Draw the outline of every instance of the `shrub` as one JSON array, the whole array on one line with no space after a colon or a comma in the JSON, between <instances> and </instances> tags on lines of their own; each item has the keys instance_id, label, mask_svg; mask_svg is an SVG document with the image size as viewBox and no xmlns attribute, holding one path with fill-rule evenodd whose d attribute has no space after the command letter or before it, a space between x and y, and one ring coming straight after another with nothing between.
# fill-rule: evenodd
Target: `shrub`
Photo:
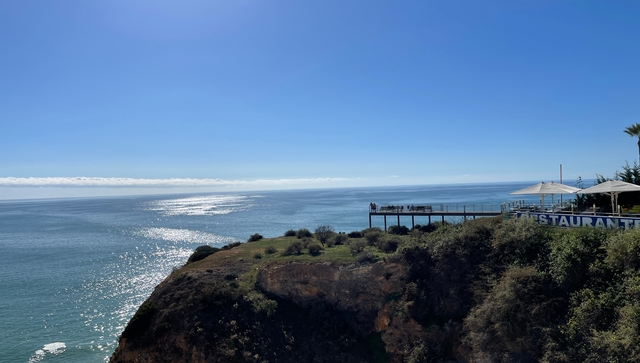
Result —
<instances>
[{"instance_id":1,"label":"shrub","mask_svg":"<svg viewBox=\"0 0 640 363\"><path fill-rule=\"evenodd\" d=\"M292 229L290 229L286 231L284 235L286 237L291 237L296 236L296 231Z\"/></svg>"},{"instance_id":2,"label":"shrub","mask_svg":"<svg viewBox=\"0 0 640 363\"><path fill-rule=\"evenodd\" d=\"M272 254L277 252L277 249L273 246L267 246L266 248L265 246L264 252L267 254Z\"/></svg>"},{"instance_id":3,"label":"shrub","mask_svg":"<svg viewBox=\"0 0 640 363\"><path fill-rule=\"evenodd\" d=\"M359 231L353 231L346 235L350 238L360 238L362 237L362 233Z\"/></svg>"},{"instance_id":4,"label":"shrub","mask_svg":"<svg viewBox=\"0 0 640 363\"><path fill-rule=\"evenodd\" d=\"M549 248L549 254L548 270L553 280L561 285L568 290L579 289L586 280L591 269L595 262L603 257L604 251L601 247L605 244L607 233L605 229L589 228L574 228L566 230L558 230L547 244Z\"/></svg>"},{"instance_id":5,"label":"shrub","mask_svg":"<svg viewBox=\"0 0 640 363\"><path fill-rule=\"evenodd\" d=\"M621 231L611 236L607 241L606 246L607 256L605 260L606 264L611 268L618 271L629 270L634 270L640 267L640 229L633 229L626 231Z\"/></svg>"},{"instance_id":6,"label":"shrub","mask_svg":"<svg viewBox=\"0 0 640 363\"><path fill-rule=\"evenodd\" d=\"M356 241L352 241L349 246L351 253L355 255L356 254L362 252L367 245L368 244L364 241L360 240L354 240Z\"/></svg>"},{"instance_id":7,"label":"shrub","mask_svg":"<svg viewBox=\"0 0 640 363\"><path fill-rule=\"evenodd\" d=\"M400 235L404 235L408 234L409 230L409 228L405 226L398 225L394 225L390 227L389 226L388 233L391 234Z\"/></svg>"},{"instance_id":8,"label":"shrub","mask_svg":"<svg viewBox=\"0 0 640 363\"><path fill-rule=\"evenodd\" d=\"M205 245L196 248L194 252L189 258L187 262L187 264L201 260L212 254L216 253L217 252L221 249Z\"/></svg>"},{"instance_id":9,"label":"shrub","mask_svg":"<svg viewBox=\"0 0 640 363\"><path fill-rule=\"evenodd\" d=\"M283 256L295 255L299 255L301 252L303 248L303 246L302 242L298 241L294 241L288 246L287 247L282 253Z\"/></svg>"},{"instance_id":10,"label":"shrub","mask_svg":"<svg viewBox=\"0 0 640 363\"><path fill-rule=\"evenodd\" d=\"M534 355L544 342L544 332L559 324L555 319L554 307L559 303L550 297L551 293L548 285L543 276L537 273L533 267L512 267L504 273L498 284L494 286L482 303L475 306L469 314L465 321L465 328L469 333L468 338L474 353L484 357L489 361L497 362L504 361L534 361Z\"/></svg>"},{"instance_id":11,"label":"shrub","mask_svg":"<svg viewBox=\"0 0 640 363\"><path fill-rule=\"evenodd\" d=\"M544 246L543 231L541 226L530 219L524 218L506 221L495 231L492 242L494 249L498 254L501 261L504 265L514 264L520 266L530 265L538 256Z\"/></svg>"},{"instance_id":12,"label":"shrub","mask_svg":"<svg viewBox=\"0 0 640 363\"><path fill-rule=\"evenodd\" d=\"M335 233L333 227L327 225L323 225L318 227L317 227L314 232L316 237L320 242L323 246Z\"/></svg>"},{"instance_id":13,"label":"shrub","mask_svg":"<svg viewBox=\"0 0 640 363\"><path fill-rule=\"evenodd\" d=\"M299 239L301 239L305 237L311 237L312 235L312 234L309 230L305 228L300 228L296 233L296 237Z\"/></svg>"},{"instance_id":14,"label":"shrub","mask_svg":"<svg viewBox=\"0 0 640 363\"><path fill-rule=\"evenodd\" d=\"M325 246L328 247L333 247L335 244L335 239L333 238L329 238L331 239L327 240Z\"/></svg>"},{"instance_id":15,"label":"shrub","mask_svg":"<svg viewBox=\"0 0 640 363\"><path fill-rule=\"evenodd\" d=\"M372 228L367 228L363 230L360 232L362 237L368 232L381 232L382 234L383 230L381 228L377 227L370 227Z\"/></svg>"},{"instance_id":16,"label":"shrub","mask_svg":"<svg viewBox=\"0 0 640 363\"><path fill-rule=\"evenodd\" d=\"M242 242L235 242L231 243L222 247L221 250L228 250L236 247L242 244Z\"/></svg>"},{"instance_id":17,"label":"shrub","mask_svg":"<svg viewBox=\"0 0 640 363\"><path fill-rule=\"evenodd\" d=\"M374 246L381 239L383 235L382 231L375 230L371 230L364 233L364 236L367 241L369 245Z\"/></svg>"},{"instance_id":18,"label":"shrub","mask_svg":"<svg viewBox=\"0 0 640 363\"><path fill-rule=\"evenodd\" d=\"M307 248L313 241L313 239L308 237L305 237L301 239L302 246L303 248Z\"/></svg>"},{"instance_id":19,"label":"shrub","mask_svg":"<svg viewBox=\"0 0 640 363\"><path fill-rule=\"evenodd\" d=\"M251 235L248 240L247 242L253 242L258 241L264 238L263 237L263 236L257 233Z\"/></svg>"},{"instance_id":20,"label":"shrub","mask_svg":"<svg viewBox=\"0 0 640 363\"><path fill-rule=\"evenodd\" d=\"M323 249L321 245L317 243L312 243L307 247L310 255L316 256L320 254L321 250Z\"/></svg>"},{"instance_id":21,"label":"shrub","mask_svg":"<svg viewBox=\"0 0 640 363\"><path fill-rule=\"evenodd\" d=\"M256 252L253 256L254 259L261 259L263 257L261 253L260 252Z\"/></svg>"},{"instance_id":22,"label":"shrub","mask_svg":"<svg viewBox=\"0 0 640 363\"><path fill-rule=\"evenodd\" d=\"M438 226L432 223L430 223L428 224L423 226L417 225L416 224L415 229L419 230L421 232L428 233L432 232L436 230Z\"/></svg>"},{"instance_id":23,"label":"shrub","mask_svg":"<svg viewBox=\"0 0 640 363\"><path fill-rule=\"evenodd\" d=\"M389 237L391 238L386 238L380 241L378 245L379 249L387 253L392 253L396 251L401 242L401 240L397 237Z\"/></svg>"},{"instance_id":24,"label":"shrub","mask_svg":"<svg viewBox=\"0 0 640 363\"><path fill-rule=\"evenodd\" d=\"M349 239L349 238L346 234L340 233L342 234L337 234L333 236L333 243L336 245L342 245L346 244Z\"/></svg>"}]
</instances>

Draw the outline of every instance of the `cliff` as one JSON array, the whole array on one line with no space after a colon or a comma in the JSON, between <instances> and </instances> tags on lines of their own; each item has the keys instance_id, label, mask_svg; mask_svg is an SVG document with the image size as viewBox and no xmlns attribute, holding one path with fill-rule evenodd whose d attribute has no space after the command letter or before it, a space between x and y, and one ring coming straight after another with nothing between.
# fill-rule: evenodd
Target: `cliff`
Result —
<instances>
[{"instance_id":1,"label":"cliff","mask_svg":"<svg viewBox=\"0 0 640 363\"><path fill-rule=\"evenodd\" d=\"M406 236L391 236L375 230L364 230L361 236L335 238L322 249L313 238L284 237L232 245L224 249L199 248L186 266L168 276L142 305L125 329L110 362L501 362L530 362L603 361L614 356L617 361L639 361L640 343L640 231L609 231L590 228L550 229L525 220L507 221L498 218L479 220L453 226L431 226L424 233L417 230Z\"/></svg>"}]
</instances>

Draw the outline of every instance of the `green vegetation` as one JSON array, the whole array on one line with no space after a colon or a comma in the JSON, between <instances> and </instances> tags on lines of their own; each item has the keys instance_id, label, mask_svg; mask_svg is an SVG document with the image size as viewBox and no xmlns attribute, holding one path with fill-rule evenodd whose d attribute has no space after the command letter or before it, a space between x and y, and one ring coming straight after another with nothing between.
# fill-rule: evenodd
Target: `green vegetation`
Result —
<instances>
[{"instance_id":1,"label":"green vegetation","mask_svg":"<svg viewBox=\"0 0 640 363\"><path fill-rule=\"evenodd\" d=\"M277 249L273 246L268 246L264 248L264 252L267 254L273 254L277 252Z\"/></svg>"},{"instance_id":2,"label":"green vegetation","mask_svg":"<svg viewBox=\"0 0 640 363\"><path fill-rule=\"evenodd\" d=\"M389 234L404 235L408 234L409 232L410 231L408 227L401 225L393 225L388 228L388 232Z\"/></svg>"},{"instance_id":3,"label":"green vegetation","mask_svg":"<svg viewBox=\"0 0 640 363\"><path fill-rule=\"evenodd\" d=\"M639 157L640 155L640 123L636 123L632 125L631 125L626 128L625 128L624 132L630 136L638 139Z\"/></svg>"},{"instance_id":4,"label":"green vegetation","mask_svg":"<svg viewBox=\"0 0 640 363\"><path fill-rule=\"evenodd\" d=\"M327 241L332 238L335 234L333 227L325 225L321 226L320 226L315 229L314 234L316 238L324 246Z\"/></svg>"},{"instance_id":5,"label":"green vegetation","mask_svg":"<svg viewBox=\"0 0 640 363\"><path fill-rule=\"evenodd\" d=\"M297 255L301 254L302 251L304 247L303 243L300 241L292 241L286 248L282 253L282 256L286 256Z\"/></svg>"},{"instance_id":6,"label":"green vegetation","mask_svg":"<svg viewBox=\"0 0 640 363\"><path fill-rule=\"evenodd\" d=\"M251 235L247 241L248 242L255 242L260 240L263 239L263 236L258 233L254 233L256 234Z\"/></svg>"},{"instance_id":7,"label":"green vegetation","mask_svg":"<svg viewBox=\"0 0 640 363\"><path fill-rule=\"evenodd\" d=\"M212 254L213 254L219 251L221 249L205 245L197 247L193 254L188 258L187 264L201 260Z\"/></svg>"},{"instance_id":8,"label":"green vegetation","mask_svg":"<svg viewBox=\"0 0 640 363\"><path fill-rule=\"evenodd\" d=\"M406 235L385 233L377 227L347 234L333 232L322 249L318 231L311 237L302 229L295 232L298 239L283 236L235 246L232 256L208 247L199 247L183 270L211 268L218 261L229 261L227 255L249 267L228 281L229 286L241 292L254 311L270 316L281 314L276 306L284 301L271 300L255 290L256 274L259 266L267 262L308 261L328 260L337 263L365 264L386 261L403 264L409 270L403 295L390 297L394 319L415 321L422 330L418 339L408 339L402 349L405 361L418 362L466 360L500 362L525 361L558 362L582 361L589 362L612 361L640 361L640 230L621 231L590 228L563 229L541 226L528 219L483 218L459 224L437 224L417 226ZM144 328L146 319L155 315L152 306L140 310L126 330L126 334ZM339 314L333 318L337 327L348 323ZM210 258L201 257L212 251L217 252Z\"/></svg>"},{"instance_id":9,"label":"green vegetation","mask_svg":"<svg viewBox=\"0 0 640 363\"><path fill-rule=\"evenodd\" d=\"M312 237L312 234L308 229L304 228L300 228L296 233L296 237L299 239L305 238L306 237Z\"/></svg>"}]
</instances>

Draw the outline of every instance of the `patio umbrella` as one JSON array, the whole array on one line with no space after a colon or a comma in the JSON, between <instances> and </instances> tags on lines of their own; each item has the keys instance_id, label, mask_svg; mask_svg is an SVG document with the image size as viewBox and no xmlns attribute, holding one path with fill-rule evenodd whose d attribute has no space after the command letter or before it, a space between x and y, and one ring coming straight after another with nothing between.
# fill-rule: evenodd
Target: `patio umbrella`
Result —
<instances>
[{"instance_id":1,"label":"patio umbrella","mask_svg":"<svg viewBox=\"0 0 640 363\"><path fill-rule=\"evenodd\" d=\"M612 212L616 212L617 199L618 195L622 192L627 192L640 191L640 186L630 183L622 181L616 180L611 180L596 185L592 187L584 189L578 192L580 194L603 194L610 195L611 197Z\"/></svg>"},{"instance_id":2,"label":"patio umbrella","mask_svg":"<svg viewBox=\"0 0 640 363\"><path fill-rule=\"evenodd\" d=\"M544 206L544 198L548 195L552 195L552 201L555 194L573 194L581 190L581 189L554 182L553 181L548 183L541 182L535 185L510 193L510 194L531 195L536 195L540 196L541 201L541 205Z\"/></svg>"}]
</instances>

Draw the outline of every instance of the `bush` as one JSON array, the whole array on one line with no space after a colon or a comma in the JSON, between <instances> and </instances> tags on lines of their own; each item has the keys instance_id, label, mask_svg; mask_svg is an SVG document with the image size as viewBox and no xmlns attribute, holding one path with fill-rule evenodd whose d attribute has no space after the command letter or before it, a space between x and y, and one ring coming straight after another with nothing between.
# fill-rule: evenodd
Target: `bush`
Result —
<instances>
[{"instance_id":1,"label":"bush","mask_svg":"<svg viewBox=\"0 0 640 363\"><path fill-rule=\"evenodd\" d=\"M261 253L260 252L256 252L253 256L254 259L261 259L263 257Z\"/></svg>"},{"instance_id":2,"label":"bush","mask_svg":"<svg viewBox=\"0 0 640 363\"><path fill-rule=\"evenodd\" d=\"M554 310L558 302L551 297L551 290L547 280L532 267L513 267L506 271L497 284L493 287L484 301L473 308L464 322L465 328L469 333L469 342L477 358L483 357L488 361L496 362L511 361L535 361L535 352L539 350L545 341L545 332L558 324Z\"/></svg>"},{"instance_id":3,"label":"bush","mask_svg":"<svg viewBox=\"0 0 640 363\"><path fill-rule=\"evenodd\" d=\"M429 233L434 231L437 229L437 225L430 223L428 224L423 226L419 225L416 225L415 228L421 232L425 233Z\"/></svg>"},{"instance_id":4,"label":"bush","mask_svg":"<svg viewBox=\"0 0 640 363\"><path fill-rule=\"evenodd\" d=\"M360 240L354 240L356 241L352 241L349 246L351 253L354 254L354 255L363 251L367 245L368 244L364 241Z\"/></svg>"},{"instance_id":5,"label":"bush","mask_svg":"<svg viewBox=\"0 0 640 363\"><path fill-rule=\"evenodd\" d=\"M502 263L506 265L513 264L520 266L525 266L531 264L538 256L544 246L543 231L542 226L530 219L522 218L503 222L494 234L492 244Z\"/></svg>"},{"instance_id":6,"label":"bush","mask_svg":"<svg viewBox=\"0 0 640 363\"><path fill-rule=\"evenodd\" d=\"M205 245L196 248L194 252L188 259L187 264L201 260L212 254L216 253L217 252L221 249Z\"/></svg>"},{"instance_id":7,"label":"bush","mask_svg":"<svg viewBox=\"0 0 640 363\"><path fill-rule=\"evenodd\" d=\"M291 237L296 236L296 231L292 229L288 230L287 230L284 235L286 237Z\"/></svg>"},{"instance_id":8,"label":"bush","mask_svg":"<svg viewBox=\"0 0 640 363\"><path fill-rule=\"evenodd\" d=\"M340 233L333 235L328 241L327 239L326 246L328 247L332 247L335 245L342 245L346 244L349 239L349 238L346 234L342 233Z\"/></svg>"},{"instance_id":9,"label":"bush","mask_svg":"<svg viewBox=\"0 0 640 363\"><path fill-rule=\"evenodd\" d=\"M321 250L323 249L321 245L317 243L312 243L307 247L310 255L316 256L320 254Z\"/></svg>"},{"instance_id":10,"label":"bush","mask_svg":"<svg viewBox=\"0 0 640 363\"><path fill-rule=\"evenodd\" d=\"M264 238L263 237L263 236L257 233L251 235L248 240L247 242L253 242L258 241Z\"/></svg>"},{"instance_id":11,"label":"bush","mask_svg":"<svg viewBox=\"0 0 640 363\"><path fill-rule=\"evenodd\" d=\"M615 271L634 270L640 268L640 229L633 229L626 231L621 231L611 236L606 243L606 248L607 256L605 260L606 264ZM600 247L596 245L595 247Z\"/></svg>"},{"instance_id":12,"label":"bush","mask_svg":"<svg viewBox=\"0 0 640 363\"><path fill-rule=\"evenodd\" d=\"M323 246L335 233L333 227L327 225L323 225L316 228L314 232L316 237L320 242Z\"/></svg>"},{"instance_id":13,"label":"bush","mask_svg":"<svg viewBox=\"0 0 640 363\"><path fill-rule=\"evenodd\" d=\"M342 233L341 234L337 234L333 237L333 241L335 245L343 245L348 243L346 242L350 239L349 238L346 234Z\"/></svg>"},{"instance_id":14,"label":"bush","mask_svg":"<svg viewBox=\"0 0 640 363\"><path fill-rule=\"evenodd\" d=\"M548 242L549 254L548 271L554 281L561 285L567 290L572 290L579 289L589 276L589 273L596 261L602 259L604 252L603 245L605 244L607 233L604 229L590 228L574 228L566 230L558 230L559 233L554 233L554 237Z\"/></svg>"},{"instance_id":15,"label":"bush","mask_svg":"<svg viewBox=\"0 0 640 363\"><path fill-rule=\"evenodd\" d=\"M307 248L313 241L313 239L308 237L305 237L301 239L302 246L303 248Z\"/></svg>"},{"instance_id":16,"label":"bush","mask_svg":"<svg viewBox=\"0 0 640 363\"><path fill-rule=\"evenodd\" d=\"M282 252L282 256L296 255L300 254L303 248L303 246L302 242L298 241L294 241Z\"/></svg>"},{"instance_id":17,"label":"bush","mask_svg":"<svg viewBox=\"0 0 640 363\"><path fill-rule=\"evenodd\" d=\"M400 237L392 237L390 238L386 238L380 241L378 245L379 249L387 253L392 253L396 251L401 242L399 238Z\"/></svg>"},{"instance_id":18,"label":"bush","mask_svg":"<svg viewBox=\"0 0 640 363\"><path fill-rule=\"evenodd\" d=\"M409 228L405 226L398 225L394 225L390 227L389 226L388 233L391 234L400 235L404 235L408 234L409 230Z\"/></svg>"},{"instance_id":19,"label":"bush","mask_svg":"<svg viewBox=\"0 0 640 363\"><path fill-rule=\"evenodd\" d=\"M264 252L267 254L272 254L277 252L277 249L273 246L267 246L269 247L265 247Z\"/></svg>"},{"instance_id":20,"label":"bush","mask_svg":"<svg viewBox=\"0 0 640 363\"><path fill-rule=\"evenodd\" d=\"M301 228L303 229L299 229L296 233L296 237L299 239L301 239L307 237L312 237L312 233L307 229L305 228Z\"/></svg>"},{"instance_id":21,"label":"bush","mask_svg":"<svg viewBox=\"0 0 640 363\"><path fill-rule=\"evenodd\" d=\"M350 238L360 238L362 237L362 233L359 231L353 231L346 235Z\"/></svg>"},{"instance_id":22,"label":"bush","mask_svg":"<svg viewBox=\"0 0 640 363\"><path fill-rule=\"evenodd\" d=\"M221 250L228 250L236 247L241 245L243 243L241 242L232 242L234 243L229 243L229 244L222 247Z\"/></svg>"},{"instance_id":23,"label":"bush","mask_svg":"<svg viewBox=\"0 0 640 363\"><path fill-rule=\"evenodd\" d=\"M369 245L374 246L376 245L378 241L382 238L384 232L375 230L371 230L364 233L364 236L367 241Z\"/></svg>"}]
</instances>

